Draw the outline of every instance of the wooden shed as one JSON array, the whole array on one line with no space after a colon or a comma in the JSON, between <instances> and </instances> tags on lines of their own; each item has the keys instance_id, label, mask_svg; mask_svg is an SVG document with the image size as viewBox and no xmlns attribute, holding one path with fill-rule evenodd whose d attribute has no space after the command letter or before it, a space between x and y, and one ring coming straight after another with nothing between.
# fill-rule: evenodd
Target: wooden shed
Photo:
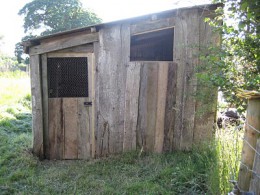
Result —
<instances>
[{"instance_id":1,"label":"wooden shed","mask_svg":"<svg viewBox=\"0 0 260 195\"><path fill-rule=\"evenodd\" d=\"M200 49L211 43L218 44L220 36L212 34L212 28L204 21L204 17L213 17L215 9L221 5L213 4L172 10L124 20L96 25L32 39L23 43L25 51L30 55L33 125L33 152L41 158L54 159L90 159L142 148L146 151L159 152L178 150L189 150L194 143L210 139L212 135L216 112L217 89L208 89L197 84L195 67L200 64L199 53ZM195 93L200 90L211 96L210 101L196 98ZM208 109L203 113L199 112L201 105L207 105Z\"/></svg>"}]
</instances>

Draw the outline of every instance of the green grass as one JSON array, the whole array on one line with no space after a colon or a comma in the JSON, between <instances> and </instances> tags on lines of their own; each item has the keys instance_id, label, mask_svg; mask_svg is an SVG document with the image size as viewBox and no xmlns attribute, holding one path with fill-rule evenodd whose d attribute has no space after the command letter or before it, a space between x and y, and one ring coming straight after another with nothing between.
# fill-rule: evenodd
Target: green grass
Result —
<instances>
[{"instance_id":1,"label":"green grass","mask_svg":"<svg viewBox=\"0 0 260 195\"><path fill-rule=\"evenodd\" d=\"M139 157L139 152L132 152L107 158L97 160L87 161L78 160L74 161L40 161L31 154L31 145L32 135L31 130L30 87L28 78L2 77L0 81L1 95L0 109L0 194L215 194L225 194L230 191L231 187L228 182L235 163L231 160L231 167L229 162L234 156L230 148L233 143L223 135L219 135L216 142L204 144L190 152L177 152L159 155L153 154L143 154Z\"/></svg>"},{"instance_id":2,"label":"green grass","mask_svg":"<svg viewBox=\"0 0 260 195\"><path fill-rule=\"evenodd\" d=\"M227 192L231 190L233 186L231 185L230 180L234 180L237 181L241 156L242 150L242 139L244 132L238 130L234 127L226 127L228 128L218 130L216 136L216 148L218 160L218 168L220 184L219 187L219 191L224 192L222 193Z\"/></svg>"},{"instance_id":3,"label":"green grass","mask_svg":"<svg viewBox=\"0 0 260 195\"><path fill-rule=\"evenodd\" d=\"M0 108L4 106L10 106L22 99L26 97L28 100L30 97L30 81L28 77L13 78L11 77L0 77Z\"/></svg>"},{"instance_id":4,"label":"green grass","mask_svg":"<svg viewBox=\"0 0 260 195\"><path fill-rule=\"evenodd\" d=\"M203 194L208 191L207 181L210 171L209 167L210 162L208 158L208 153L200 154L195 152L187 153L179 153L160 155L146 155L139 157L137 152L127 153L123 155L92 161L46 161L40 162L29 153L26 145L18 150L12 150L12 154L5 156L5 161L0 162L4 169L1 174L5 176L0 181L1 190L7 194L23 192L25 194L87 194L178 194L182 193L195 194ZM28 142L29 137L24 136L20 136L11 141L13 146L18 149L18 144Z\"/></svg>"},{"instance_id":5,"label":"green grass","mask_svg":"<svg viewBox=\"0 0 260 195\"><path fill-rule=\"evenodd\" d=\"M21 71L15 70L17 71L9 72L0 72L0 78L11 78L15 79L22 78L28 78L29 74L27 72Z\"/></svg>"}]
</instances>

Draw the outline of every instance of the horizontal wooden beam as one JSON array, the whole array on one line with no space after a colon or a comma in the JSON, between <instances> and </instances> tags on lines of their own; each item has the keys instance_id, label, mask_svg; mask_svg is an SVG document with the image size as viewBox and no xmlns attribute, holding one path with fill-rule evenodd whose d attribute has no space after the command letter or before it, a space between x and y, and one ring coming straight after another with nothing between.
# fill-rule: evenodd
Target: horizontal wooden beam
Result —
<instances>
[{"instance_id":1,"label":"horizontal wooden beam","mask_svg":"<svg viewBox=\"0 0 260 195\"><path fill-rule=\"evenodd\" d=\"M32 55L36 55L50 52L64 49L72 47L81 45L95 42L99 41L99 34L97 33L85 34L85 33L80 35L65 37L57 38L57 40L49 41L51 42L41 43L41 44L30 48L29 54Z\"/></svg>"},{"instance_id":2,"label":"horizontal wooden beam","mask_svg":"<svg viewBox=\"0 0 260 195\"><path fill-rule=\"evenodd\" d=\"M94 51L93 44L84 44L86 45L82 45L74 47L67 48L62 50L54 51L55 53L59 52L57 53L70 53L68 52L73 53L93 53Z\"/></svg>"},{"instance_id":3,"label":"horizontal wooden beam","mask_svg":"<svg viewBox=\"0 0 260 195\"><path fill-rule=\"evenodd\" d=\"M163 18L163 19L147 21L140 23L136 23L138 24L131 25L131 35L141 34L144 33L148 32L155 31L163 29L170 28L175 26L175 19L173 18Z\"/></svg>"}]
</instances>

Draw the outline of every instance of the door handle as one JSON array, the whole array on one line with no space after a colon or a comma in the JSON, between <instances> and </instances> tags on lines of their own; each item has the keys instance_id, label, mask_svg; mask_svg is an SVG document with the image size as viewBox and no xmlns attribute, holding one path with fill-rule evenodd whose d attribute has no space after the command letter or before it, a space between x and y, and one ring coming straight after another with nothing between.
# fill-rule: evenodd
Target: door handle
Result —
<instances>
[{"instance_id":1,"label":"door handle","mask_svg":"<svg viewBox=\"0 0 260 195\"><path fill-rule=\"evenodd\" d=\"M84 102L84 106L92 106L92 102Z\"/></svg>"}]
</instances>

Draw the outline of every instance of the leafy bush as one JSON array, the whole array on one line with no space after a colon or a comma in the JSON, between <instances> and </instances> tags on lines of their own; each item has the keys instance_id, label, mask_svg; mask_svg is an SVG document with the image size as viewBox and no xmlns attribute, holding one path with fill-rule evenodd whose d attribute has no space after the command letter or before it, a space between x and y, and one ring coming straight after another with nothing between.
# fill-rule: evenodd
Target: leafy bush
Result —
<instances>
[{"instance_id":1,"label":"leafy bush","mask_svg":"<svg viewBox=\"0 0 260 195\"><path fill-rule=\"evenodd\" d=\"M260 90L260 33L259 25L260 21L259 2L258 0L216 0L213 2L220 2L224 3L224 8L220 7L216 11L217 16L213 19L207 18L205 22L209 22L213 26L215 31L222 34L222 42L220 47L213 46L209 43L201 52L201 62L203 62L205 70L204 72L200 72L199 77L218 87L223 93L227 101L238 109L238 111L244 111L246 106L245 101L238 98L237 93L238 89L249 90Z\"/></svg>"}]
</instances>

